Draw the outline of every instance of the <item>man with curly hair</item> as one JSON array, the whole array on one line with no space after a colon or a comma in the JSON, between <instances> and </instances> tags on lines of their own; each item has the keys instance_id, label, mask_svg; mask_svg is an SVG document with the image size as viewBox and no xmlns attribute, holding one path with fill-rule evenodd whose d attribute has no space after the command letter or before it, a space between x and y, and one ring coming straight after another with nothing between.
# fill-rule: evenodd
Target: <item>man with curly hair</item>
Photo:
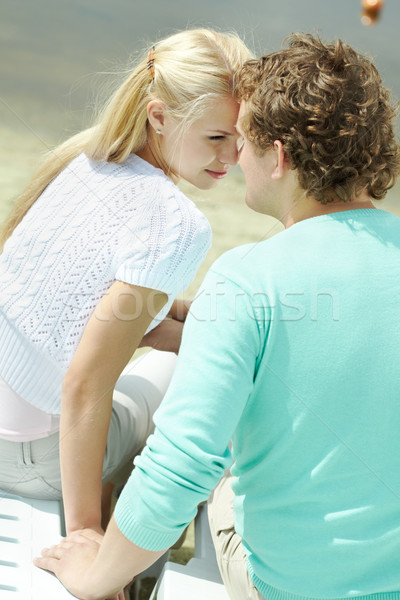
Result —
<instances>
[{"instance_id":1,"label":"man with curly hair","mask_svg":"<svg viewBox=\"0 0 400 600\"><path fill-rule=\"evenodd\" d=\"M166 398L155 418L157 427L121 496L101 547L81 536L46 552L37 564L53 570L71 589L85 579L92 598L109 596L175 542L195 514L197 505L215 488L209 504L210 525L222 577L231 600L319 600L328 599L391 600L400 599L400 366L400 218L374 207L372 200L382 198L399 173L399 151L393 132L394 111L374 65L341 41L328 45L309 35L292 35L287 48L246 64L241 73L237 91L241 106L237 128L243 139L240 161L247 183L247 203L256 211L274 216L284 224L284 231L263 242L239 247L223 255L211 268L186 322L177 368ZM233 463L230 475L223 476Z\"/></svg>"}]
</instances>

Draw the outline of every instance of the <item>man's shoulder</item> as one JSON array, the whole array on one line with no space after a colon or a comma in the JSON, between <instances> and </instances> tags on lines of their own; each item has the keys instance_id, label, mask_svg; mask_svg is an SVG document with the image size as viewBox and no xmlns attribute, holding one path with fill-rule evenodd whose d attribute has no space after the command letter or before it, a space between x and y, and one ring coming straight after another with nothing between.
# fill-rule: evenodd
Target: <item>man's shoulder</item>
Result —
<instances>
[{"instance_id":1,"label":"man's shoulder","mask_svg":"<svg viewBox=\"0 0 400 600\"><path fill-rule=\"evenodd\" d=\"M288 248L287 231L283 231L267 239L235 247L225 252L216 260L212 266L212 270L223 273L241 273L245 274L250 272L253 273L259 270L265 273L266 267L271 268L273 265L282 260L282 256L286 254L286 249Z\"/></svg>"}]
</instances>

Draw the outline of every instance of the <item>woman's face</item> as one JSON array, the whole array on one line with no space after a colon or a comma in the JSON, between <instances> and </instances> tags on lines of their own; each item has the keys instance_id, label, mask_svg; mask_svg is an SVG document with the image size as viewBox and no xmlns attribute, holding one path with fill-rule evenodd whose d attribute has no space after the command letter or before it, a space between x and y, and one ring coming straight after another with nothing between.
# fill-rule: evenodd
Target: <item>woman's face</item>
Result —
<instances>
[{"instance_id":1,"label":"woman's face","mask_svg":"<svg viewBox=\"0 0 400 600\"><path fill-rule=\"evenodd\" d=\"M200 189L209 189L215 186L219 180L225 177L230 167L238 163L238 156L237 141L239 137L235 127L238 115L239 105L234 99L229 97L216 100L182 135L178 124L170 118L166 117L160 142L162 151L165 159L175 173Z\"/></svg>"}]
</instances>

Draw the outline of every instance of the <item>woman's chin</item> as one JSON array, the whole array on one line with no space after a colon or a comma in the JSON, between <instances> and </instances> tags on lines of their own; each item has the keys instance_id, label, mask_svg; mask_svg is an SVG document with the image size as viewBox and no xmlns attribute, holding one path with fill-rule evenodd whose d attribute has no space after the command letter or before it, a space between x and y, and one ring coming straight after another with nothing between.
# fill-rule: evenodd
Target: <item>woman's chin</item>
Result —
<instances>
[{"instance_id":1,"label":"woman's chin","mask_svg":"<svg viewBox=\"0 0 400 600\"><path fill-rule=\"evenodd\" d=\"M196 181L190 181L190 183L196 187L201 190L206 190L211 189L217 186L219 182L217 179L214 179L208 176L207 175L205 179L204 177L196 179Z\"/></svg>"}]
</instances>

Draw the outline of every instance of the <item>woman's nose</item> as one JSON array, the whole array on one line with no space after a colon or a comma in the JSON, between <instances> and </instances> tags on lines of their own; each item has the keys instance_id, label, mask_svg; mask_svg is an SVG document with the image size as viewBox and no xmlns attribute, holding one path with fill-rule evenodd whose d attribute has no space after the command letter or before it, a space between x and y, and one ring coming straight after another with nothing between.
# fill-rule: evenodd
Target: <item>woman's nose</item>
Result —
<instances>
[{"instance_id":1,"label":"woman's nose","mask_svg":"<svg viewBox=\"0 0 400 600\"><path fill-rule=\"evenodd\" d=\"M232 137L227 140L227 144L222 148L218 158L221 163L231 165L235 165L238 163L239 155L236 138Z\"/></svg>"}]
</instances>

